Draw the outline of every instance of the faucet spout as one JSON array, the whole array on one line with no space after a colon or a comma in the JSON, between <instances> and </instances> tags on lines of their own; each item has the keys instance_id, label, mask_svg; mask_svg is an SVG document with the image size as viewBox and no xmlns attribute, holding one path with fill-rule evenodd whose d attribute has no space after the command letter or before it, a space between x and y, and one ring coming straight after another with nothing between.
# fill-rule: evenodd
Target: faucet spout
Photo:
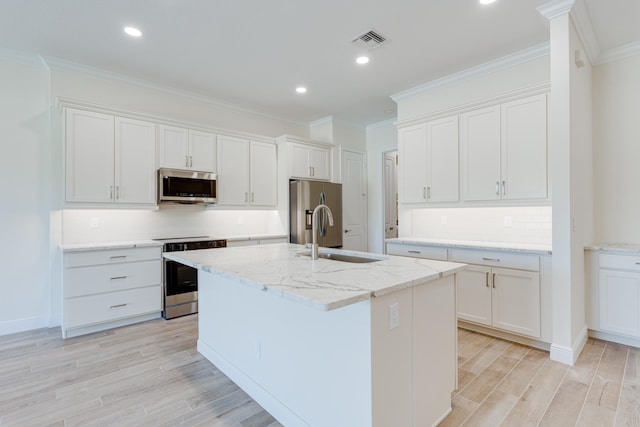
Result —
<instances>
[{"instance_id":1,"label":"faucet spout","mask_svg":"<svg viewBox=\"0 0 640 427\"><path fill-rule=\"evenodd\" d=\"M330 209L327 205L321 204L314 209L312 216L312 238L311 255L311 259L314 260L318 259L318 252L317 235L318 221L317 217L319 212L323 210L327 212L330 227L334 225L333 217L332 213Z\"/></svg>"}]
</instances>

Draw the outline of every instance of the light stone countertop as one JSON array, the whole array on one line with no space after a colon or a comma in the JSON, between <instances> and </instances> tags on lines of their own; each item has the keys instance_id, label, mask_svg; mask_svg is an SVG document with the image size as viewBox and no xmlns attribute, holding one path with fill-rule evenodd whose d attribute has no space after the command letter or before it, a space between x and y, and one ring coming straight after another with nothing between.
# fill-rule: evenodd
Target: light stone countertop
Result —
<instances>
[{"instance_id":1,"label":"light stone countertop","mask_svg":"<svg viewBox=\"0 0 640 427\"><path fill-rule=\"evenodd\" d=\"M640 244L620 243L594 243L585 245L585 250L599 251L603 251L615 253L628 254L640 254Z\"/></svg>"},{"instance_id":2,"label":"light stone countertop","mask_svg":"<svg viewBox=\"0 0 640 427\"><path fill-rule=\"evenodd\" d=\"M125 248L148 247L161 247L164 243L152 240L141 240L139 241L127 241L105 242L97 242L78 244L70 244L62 245L61 248L64 252L71 252L93 250L121 249Z\"/></svg>"},{"instance_id":3,"label":"light stone countertop","mask_svg":"<svg viewBox=\"0 0 640 427\"><path fill-rule=\"evenodd\" d=\"M552 254L552 249L550 245L545 245L525 243L503 242L473 241L446 239L435 239L421 238L404 237L400 238L387 239L386 242L393 242L409 244L413 244L431 246L441 246L470 249L476 249L497 250L513 252L520 252L544 254Z\"/></svg>"},{"instance_id":4,"label":"light stone countertop","mask_svg":"<svg viewBox=\"0 0 640 427\"><path fill-rule=\"evenodd\" d=\"M310 252L302 245L280 243L265 245L166 253L164 257L196 268L200 270L234 279L241 283L272 294L321 310L331 310L410 287L453 274L466 268L466 264L339 250L330 250L337 253L366 255L382 260L370 263L349 263L324 259L313 260L301 254ZM320 248L320 252L327 252L326 248Z\"/></svg>"}]
</instances>

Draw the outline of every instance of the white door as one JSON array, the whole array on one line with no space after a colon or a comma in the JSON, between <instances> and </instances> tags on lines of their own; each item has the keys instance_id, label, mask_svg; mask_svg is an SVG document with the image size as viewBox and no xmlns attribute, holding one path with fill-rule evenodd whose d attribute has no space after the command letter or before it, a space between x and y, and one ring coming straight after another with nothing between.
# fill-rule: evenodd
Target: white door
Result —
<instances>
[{"instance_id":1,"label":"white door","mask_svg":"<svg viewBox=\"0 0 640 427\"><path fill-rule=\"evenodd\" d=\"M367 228L366 224L367 214L367 190L364 154L350 151L342 151L342 166L343 186L342 190L343 204L343 249L362 251L367 251Z\"/></svg>"},{"instance_id":2,"label":"white door","mask_svg":"<svg viewBox=\"0 0 640 427\"><path fill-rule=\"evenodd\" d=\"M400 129L398 133L399 168L400 178L400 196L403 203L423 203L427 201L427 127L425 122L411 127Z\"/></svg>"},{"instance_id":3,"label":"white door","mask_svg":"<svg viewBox=\"0 0 640 427\"><path fill-rule=\"evenodd\" d=\"M456 274L457 292L457 310L458 318L469 321L490 326L492 325L492 285L491 268L477 265L469 265L466 269Z\"/></svg>"},{"instance_id":4,"label":"white door","mask_svg":"<svg viewBox=\"0 0 640 427\"><path fill-rule=\"evenodd\" d=\"M397 151L384 153L384 189L385 223L385 239L396 238L398 237L397 223L397 201L398 194L397 173Z\"/></svg>"},{"instance_id":5,"label":"white door","mask_svg":"<svg viewBox=\"0 0 640 427\"><path fill-rule=\"evenodd\" d=\"M249 141L237 138L219 136L217 141L218 175L217 183L218 187L218 203L222 205L245 205L249 203Z\"/></svg>"},{"instance_id":6,"label":"white door","mask_svg":"<svg viewBox=\"0 0 640 427\"><path fill-rule=\"evenodd\" d=\"M189 168L198 171L212 172L216 172L216 135L210 133L190 130L189 133Z\"/></svg>"},{"instance_id":7,"label":"white door","mask_svg":"<svg viewBox=\"0 0 640 427\"><path fill-rule=\"evenodd\" d=\"M492 268L492 323L494 327L538 338L540 337L540 273L508 269Z\"/></svg>"},{"instance_id":8,"label":"white door","mask_svg":"<svg viewBox=\"0 0 640 427\"><path fill-rule=\"evenodd\" d=\"M329 166L330 152L328 149L312 147L309 152L309 156L311 168L312 177L317 179L330 180L330 168Z\"/></svg>"},{"instance_id":9,"label":"white door","mask_svg":"<svg viewBox=\"0 0 640 427\"><path fill-rule=\"evenodd\" d=\"M429 202L457 202L459 198L459 157L458 142L459 138L458 125L458 116L452 116L427 123L427 154L426 159L428 171L427 188L427 198Z\"/></svg>"},{"instance_id":10,"label":"white door","mask_svg":"<svg viewBox=\"0 0 640 427\"><path fill-rule=\"evenodd\" d=\"M156 204L156 199L156 127L154 123L124 118L115 117L115 200L119 203L133 203Z\"/></svg>"},{"instance_id":11,"label":"white door","mask_svg":"<svg viewBox=\"0 0 640 427\"><path fill-rule=\"evenodd\" d=\"M273 144L262 142L251 141L250 150L250 204L258 206L275 206L277 203L277 165L276 146Z\"/></svg>"},{"instance_id":12,"label":"white door","mask_svg":"<svg viewBox=\"0 0 640 427\"><path fill-rule=\"evenodd\" d=\"M159 134L159 163L160 167L183 169L189 168L188 147L188 131L187 129L168 126L164 125L160 125L158 130Z\"/></svg>"},{"instance_id":13,"label":"white door","mask_svg":"<svg viewBox=\"0 0 640 427\"><path fill-rule=\"evenodd\" d=\"M110 115L71 109L66 109L65 137L66 153L66 202L111 203L114 199L114 117Z\"/></svg>"},{"instance_id":14,"label":"white door","mask_svg":"<svg viewBox=\"0 0 640 427\"><path fill-rule=\"evenodd\" d=\"M636 272L601 269L599 275L599 297L600 329L611 332L623 334L636 337L640 337L640 273Z\"/></svg>"}]
</instances>

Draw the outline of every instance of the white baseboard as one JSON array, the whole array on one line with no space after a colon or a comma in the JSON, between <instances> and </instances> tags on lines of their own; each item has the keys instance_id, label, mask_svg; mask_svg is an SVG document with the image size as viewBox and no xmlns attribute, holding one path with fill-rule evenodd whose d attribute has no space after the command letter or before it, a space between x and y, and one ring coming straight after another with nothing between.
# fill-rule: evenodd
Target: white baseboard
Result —
<instances>
[{"instance_id":1,"label":"white baseboard","mask_svg":"<svg viewBox=\"0 0 640 427\"><path fill-rule=\"evenodd\" d=\"M0 336L5 335L22 332L43 328L49 328L49 318L46 316L36 316L38 317L33 317L8 321L0 323Z\"/></svg>"},{"instance_id":2,"label":"white baseboard","mask_svg":"<svg viewBox=\"0 0 640 427\"><path fill-rule=\"evenodd\" d=\"M550 348L550 359L567 365L573 366L578 358L587 341L588 336L586 324L571 347L564 346L553 343Z\"/></svg>"}]
</instances>

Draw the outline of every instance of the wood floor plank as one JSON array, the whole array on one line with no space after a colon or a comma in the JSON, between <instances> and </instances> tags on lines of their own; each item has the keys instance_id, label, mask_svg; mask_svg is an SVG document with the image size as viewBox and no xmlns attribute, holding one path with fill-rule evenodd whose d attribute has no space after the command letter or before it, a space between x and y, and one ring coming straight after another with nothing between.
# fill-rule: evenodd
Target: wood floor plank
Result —
<instances>
[{"instance_id":1,"label":"wood floor plank","mask_svg":"<svg viewBox=\"0 0 640 427\"><path fill-rule=\"evenodd\" d=\"M463 397L459 395L455 395L452 399L452 411L438 427L453 427L460 426L480 405L477 403Z\"/></svg>"},{"instance_id":2,"label":"wood floor plank","mask_svg":"<svg viewBox=\"0 0 640 427\"><path fill-rule=\"evenodd\" d=\"M493 427L498 426L517 402L518 398L510 394L504 393L498 390L494 390L485 400L481 406L477 408L467 420L462 424L463 426L484 427Z\"/></svg>"},{"instance_id":3,"label":"wood floor plank","mask_svg":"<svg viewBox=\"0 0 640 427\"><path fill-rule=\"evenodd\" d=\"M459 395L479 404L483 402L486 397L490 394L511 370L515 367L519 360L513 358L500 355L493 363L484 370L466 387L459 393Z\"/></svg>"},{"instance_id":4,"label":"wood floor plank","mask_svg":"<svg viewBox=\"0 0 640 427\"><path fill-rule=\"evenodd\" d=\"M532 380L536 375L549 356L548 353L537 349L530 349L527 353L514 368L511 372L509 372L502 382L498 385L498 389L503 392L519 397L523 394Z\"/></svg>"},{"instance_id":5,"label":"wood floor plank","mask_svg":"<svg viewBox=\"0 0 640 427\"><path fill-rule=\"evenodd\" d=\"M640 426L640 349L634 348L630 348L628 353L626 366L623 381L619 404L617 409L615 425L620 427L625 426Z\"/></svg>"},{"instance_id":6,"label":"wood floor plank","mask_svg":"<svg viewBox=\"0 0 640 427\"><path fill-rule=\"evenodd\" d=\"M491 364L492 362L511 344L505 341L497 339L493 339L488 342L486 346L481 349L483 350L472 357L462 365L465 369L477 375L479 374Z\"/></svg>"}]
</instances>

